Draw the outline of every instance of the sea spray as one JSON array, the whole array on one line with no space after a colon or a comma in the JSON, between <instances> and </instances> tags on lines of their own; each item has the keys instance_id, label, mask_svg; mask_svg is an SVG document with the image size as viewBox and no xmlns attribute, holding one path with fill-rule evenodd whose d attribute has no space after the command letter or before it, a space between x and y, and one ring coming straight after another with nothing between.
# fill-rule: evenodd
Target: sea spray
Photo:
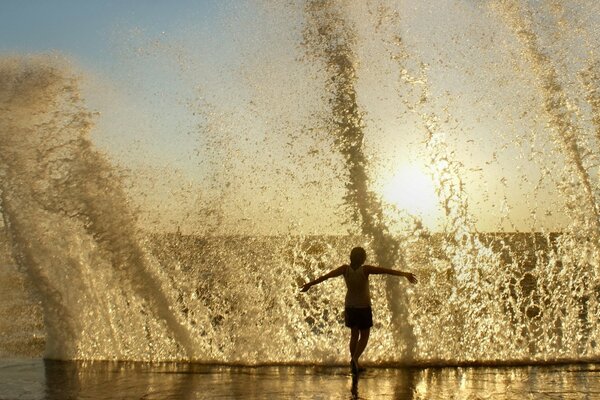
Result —
<instances>
[{"instance_id":1,"label":"sea spray","mask_svg":"<svg viewBox=\"0 0 600 400\"><path fill-rule=\"evenodd\" d=\"M591 337L596 335L588 328L588 318L595 319L600 309L598 301L598 267L600 263L598 241L600 237L600 217L598 205L597 178L593 172L597 167L597 157L593 151L600 143L587 140L591 133L586 131L586 127L592 131L597 130L596 86L591 79L595 75L593 52L589 52L591 59L586 62L588 67L579 73L582 84L581 97L588 102L591 114L591 124L585 122L584 114L578 109L576 100L570 97L562 82L566 79L559 74L558 60L554 60L541 45L540 35L534 28L532 10L519 2L507 0L492 2L492 7L504 20L522 47L522 54L529 64L537 83L549 124L550 140L555 144L556 150L565 160L566 177L560 182L559 187L567 200L566 212L573 218L561 239L557 241L556 251L550 258L551 263L562 270L558 274L568 280L568 284L559 278L549 280L545 286L551 289L543 295L542 301L550 306L541 308L543 314L554 315L550 318L546 317L541 328L543 347L550 348L558 343L562 343L561 353L572 355L583 352L596 340ZM563 304L568 304L568 308L578 312L561 316L555 299L562 299ZM575 335L574 341L561 337L563 332L582 332ZM540 274L538 279L545 281L547 277ZM577 294L572 291L573 287L577 287Z\"/></svg>"},{"instance_id":2,"label":"sea spray","mask_svg":"<svg viewBox=\"0 0 600 400\"><path fill-rule=\"evenodd\" d=\"M445 2L449 9L437 10L439 2L400 2L375 0L377 40L389 40L389 55L362 48L366 35L345 15L360 12L361 6L351 2L309 3L309 11L276 23L289 27L306 17L305 46L299 46L301 32L289 35L309 58L310 73L295 65L293 84L273 77L268 69L252 88L263 97L249 119L240 105L247 89L236 74L224 77L233 93L225 93L213 110L200 101L194 106L212 114L215 125L199 132L219 172L199 190L223 187L244 206L272 185L282 197L293 191L298 207L310 209L305 215L318 220L340 204L337 175L348 185L343 203L355 236L328 236L325 228L308 236L297 224L286 232L287 220L273 211L292 204L266 195L259 219L242 227L239 209L223 207L214 224L223 230L201 229L194 235L157 229L142 233L131 207L140 199L121 189L124 180L107 159L96 151L87 138L93 119L77 97L78 82L64 63L44 57L11 60L3 64L0 158L2 212L17 261L44 306L48 357L91 359L184 360L236 364L299 363L348 365L343 320L343 281L334 280L302 294L297 285L344 262L353 243L368 244L380 263L398 259L419 275L420 283L410 287L410 305L399 302L393 291L405 287L395 281L374 280L372 288L381 310L388 304L402 305L401 311L378 313L372 339L364 356L365 363L487 364L598 360L598 245L590 231L596 193L589 197L574 164L578 158L592 190L596 188L595 62L592 56L584 60L581 74L568 75L556 66L562 62L575 71L569 60L547 57L543 67L552 67L561 93L546 93L544 75L531 63L519 34L520 14L486 12L489 1L479 9L466 2ZM391 229L389 209L375 191L372 180L379 172L371 158L381 155L374 145L410 131L422 135L414 142L400 138L409 151L428 165L444 215L441 233L422 227L398 235ZM392 133L377 130L363 78L372 59L386 59L377 84L398 86L398 109L386 108L386 113L406 124ZM545 210L568 222L556 232L535 224L530 232L480 232L480 218L499 212L501 217L511 218L510 230L529 226L530 215ZM499 204L513 193L499 193L496 208L481 208L476 196L495 183L502 190L514 189L546 195L514 198L524 204ZM311 104L298 115L299 98L309 103L316 97L331 100L322 114ZM476 144L471 149L491 148L488 160L461 150L469 138ZM446 20L453 20L458 40L442 40L427 29L446 34ZM275 66L277 59L261 41L255 57ZM511 171L514 165L542 173L528 181ZM173 319L169 323L149 296L163 298ZM561 131L563 116L574 128L575 148ZM226 200L217 195L203 198L208 209L219 209ZM291 148L299 163L280 160L282 144ZM157 283L140 290L134 279L148 274ZM546 99L563 97L568 107L553 111ZM491 173L477 186L471 167ZM484 78L485 84L472 85L471 79L454 79L457 75ZM524 74L541 84L535 90L524 84ZM302 187L296 174L321 183ZM234 55L234 62L244 66L248 52ZM327 120L306 139L307 127L320 125L323 113ZM548 54L544 40L536 40L536 50ZM408 322L412 338L394 324ZM279 220L282 232L273 235L271 221ZM532 25L526 28L538 39L545 34ZM495 98L485 111L477 100ZM259 126L259 141L245 125ZM448 107L450 97L466 113ZM192 337L191 352L185 344L185 331ZM318 154L320 169L314 168L311 154ZM237 168L238 180L231 180L229 168ZM241 182L250 183L250 191L238 190ZM575 75L582 85L566 85ZM493 63L480 63L484 57L496 57ZM197 82L186 75L186 83L193 87ZM512 2L527 11L527 2ZM470 114L485 119L476 125ZM506 132L489 132L500 125ZM269 158L260 168L249 167ZM244 154L248 142L256 146ZM194 221L202 225L205 213ZM415 347L405 348L416 337Z\"/></svg>"},{"instance_id":3,"label":"sea spray","mask_svg":"<svg viewBox=\"0 0 600 400\"><path fill-rule=\"evenodd\" d=\"M361 233L372 239L372 246L379 264L388 267L399 264L401 269L406 267L398 240L392 236L384 222L383 208L376 194L369 188L368 161L363 145L365 124L358 104L355 84L357 79L355 66L357 60L353 50L355 32L345 19L343 12L343 2L330 2L318 0L306 2L306 25L304 35L304 43L309 57L324 63L328 76L326 87L330 96L331 113L328 130L334 137L335 147L344 157L346 176L346 188L345 201L353 223L360 225ZM407 296L391 285L388 289L388 303L393 314L393 337L400 340L396 346L403 349L402 357L408 360L412 359L416 342L409 319Z\"/></svg>"},{"instance_id":4,"label":"sea spray","mask_svg":"<svg viewBox=\"0 0 600 400\"><path fill-rule=\"evenodd\" d=\"M466 358L476 358L485 348L500 351L500 342L510 342L506 333L511 331L511 321L504 317L506 309L503 303L492 300L498 293L506 276L500 276L494 282L485 278L492 270L501 269L501 262L497 254L492 249L493 243L486 243L481 241L469 208L468 195L463 177L465 173L464 167L447 141L449 134L440 125L437 104L431 92L428 76L429 69L427 64L417 58L418 54L412 55L402 39L401 29L403 24L402 14L382 3L377 11L378 16L377 33L382 36L391 60L396 61L398 74L398 94L406 110L417 117L424 135L424 155L428 161L428 167L444 217L445 240L440 249L442 253L436 256L429 255L425 270L433 267L447 279L451 289L443 301L446 311L434 309L436 322L428 330L428 313L421 313L416 317L418 336L422 338L421 346L424 353L432 351L432 342L424 337L436 332L437 347L449 353L461 351ZM432 247L432 237L426 230L418 241L418 246ZM428 309L435 303L434 296L426 304L420 303L422 296L416 296L414 306ZM444 341L453 335L445 327L462 332L460 340ZM423 265L421 260L410 258L408 264ZM423 291L433 291L437 285L430 287L425 280ZM444 119L449 120L452 116L447 114Z\"/></svg>"},{"instance_id":5,"label":"sea spray","mask_svg":"<svg viewBox=\"0 0 600 400\"><path fill-rule=\"evenodd\" d=\"M171 354L194 358L194 346L188 331L171 309L138 239L134 215L130 209L117 172L93 146L88 137L93 117L84 107L78 95L77 80L64 63L44 57L34 59L10 58L2 60L1 82L2 92L2 150L0 156L3 177L1 190L3 215L11 238L16 260L35 285L42 301L48 342L46 356L53 358L152 358L162 350L151 348L156 337L171 336L182 349ZM150 319L142 317L136 321L123 319L124 309L138 306L140 314L150 314Z\"/></svg>"},{"instance_id":6,"label":"sea spray","mask_svg":"<svg viewBox=\"0 0 600 400\"><path fill-rule=\"evenodd\" d=\"M494 2L494 7L503 15L523 47L523 52L539 82L539 87L543 97L544 105L552 129L556 135L556 142L566 157L573 176L578 182L582 190L578 190L571 196L576 196L583 207L575 208L581 212L577 215L579 228L585 226L588 234L593 235L593 240L597 242L600 232L600 224L598 208L592 181L583 158L586 151L580 142L583 135L583 130L580 125L572 102L568 97L561 84L557 71L550 58L540 47L538 37L532 26L531 11L521 6L518 2L511 0Z\"/></svg>"},{"instance_id":7,"label":"sea spray","mask_svg":"<svg viewBox=\"0 0 600 400\"><path fill-rule=\"evenodd\" d=\"M584 70L580 71L579 75L585 90L585 98L591 107L592 119L594 130L594 134L597 142L600 143L600 67L600 61L592 61Z\"/></svg>"}]
</instances>

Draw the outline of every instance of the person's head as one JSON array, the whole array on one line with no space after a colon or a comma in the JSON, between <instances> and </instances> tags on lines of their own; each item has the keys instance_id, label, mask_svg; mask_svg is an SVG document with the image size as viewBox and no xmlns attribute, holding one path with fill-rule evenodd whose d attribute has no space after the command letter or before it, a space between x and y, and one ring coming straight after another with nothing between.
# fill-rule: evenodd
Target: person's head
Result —
<instances>
[{"instance_id":1,"label":"person's head","mask_svg":"<svg viewBox=\"0 0 600 400\"><path fill-rule=\"evenodd\" d=\"M355 266L359 266L363 264L366 260L367 256L366 251L361 247L356 247L351 250L350 257L351 265Z\"/></svg>"}]
</instances>

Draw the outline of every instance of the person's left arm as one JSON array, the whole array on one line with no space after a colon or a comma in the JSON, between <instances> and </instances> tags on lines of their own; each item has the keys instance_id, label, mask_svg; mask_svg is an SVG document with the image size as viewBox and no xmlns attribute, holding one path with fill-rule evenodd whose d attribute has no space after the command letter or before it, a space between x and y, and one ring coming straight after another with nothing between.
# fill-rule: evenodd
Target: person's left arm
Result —
<instances>
[{"instance_id":1,"label":"person's left arm","mask_svg":"<svg viewBox=\"0 0 600 400\"><path fill-rule=\"evenodd\" d=\"M365 272L369 275L370 274L385 274L389 275L405 277L409 282L414 284L418 282L417 278L413 273L396 270L392 269L366 265L363 268Z\"/></svg>"}]
</instances>

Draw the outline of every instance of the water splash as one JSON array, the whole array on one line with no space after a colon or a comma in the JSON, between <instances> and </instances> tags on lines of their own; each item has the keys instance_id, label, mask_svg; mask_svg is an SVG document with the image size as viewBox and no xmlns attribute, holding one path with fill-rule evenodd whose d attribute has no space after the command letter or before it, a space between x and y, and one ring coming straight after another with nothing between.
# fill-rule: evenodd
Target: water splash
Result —
<instances>
[{"instance_id":1,"label":"water splash","mask_svg":"<svg viewBox=\"0 0 600 400\"><path fill-rule=\"evenodd\" d=\"M538 362L597 359L599 334L597 155L598 137L598 65L592 54L576 66L561 58L551 57L545 47L548 39L524 1L489 1L477 9L462 3L450 16L479 12L515 63L514 71L499 65L487 75L503 74L519 82L532 78L535 94L519 103L519 113L492 111L510 127L503 143L493 134L493 155L487 160L465 157L465 136L484 147L478 132L492 129L485 123L469 129L469 118L449 106L449 100L467 95L451 85L443 86L437 73L443 69L448 79L461 71L456 59L437 61L455 49L419 48L414 24L436 26L436 19L420 22L432 5L422 1L421 8L384 0L367 3L372 13L365 22L388 51L371 55L388 59L381 85L395 85L399 119L420 135L414 151L427 162L444 217L443 232L431 232L413 216L402 233L392 232L392 220L398 216L373 189L378 149L364 144L379 134L371 117L375 110L360 96L367 76L364 27L357 26L351 14L361 12L363 6L348 2L311 1L299 5L303 31L294 36L313 75L295 72L325 105L319 114L281 102L275 113L271 97L278 87L267 79L254 90L271 101L242 104L258 124L283 118L286 137L265 142L277 149L284 140L298 161L298 174L310 175L308 159L318 153L329 172L314 172L324 199L337 196L330 188L345 185L341 202L351 236L305 235L291 229L279 235L225 235L213 228L198 235L142 232L122 175L88 138L94 119L77 92L80 79L65 62L49 57L3 59L0 70L0 196L2 211L14 258L42 304L46 334L46 356L54 358L172 360L249 364L272 363L346 363L346 332L342 326L343 282L330 282L305 295L298 293L298 284L345 261L350 247L365 242L378 263L416 271L421 282L408 293L393 281L373 283L373 296L388 301L375 304L377 316L373 339L365 355L365 362L439 364ZM539 176L527 179L499 171L494 177L506 191L515 186L533 192L524 205L535 223L540 206L534 196L550 184L556 186L551 199L561 206L549 211L570 216L560 232L541 229L528 232L478 232L478 192L488 190L474 184L473 164L479 169L496 168L510 146L517 148L508 163L531 166ZM240 121L248 123L247 115L202 100L190 107L210 115L200 133L216 165L221 163L210 190L223 186L233 193L239 179L264 183L269 174L277 175L278 190L284 192L287 177L297 183L293 168L274 159L255 169L256 159L239 157ZM220 210L213 225L235 226L239 222L222 207L225 197L213 196L211 209ZM507 219L514 211L506 200L498 212ZM487 88L473 88L477 98L486 98ZM265 212L286 206L268 203ZM465 56L471 69L482 65ZM479 105L474 101L470 107L476 115ZM548 26L555 22L544 14ZM183 64L194 58L182 56Z\"/></svg>"},{"instance_id":2,"label":"water splash","mask_svg":"<svg viewBox=\"0 0 600 400\"><path fill-rule=\"evenodd\" d=\"M567 158L569 167L583 189L577 191L572 195L580 198L582 207L576 207L582 212L578 214L580 228L584 226L595 242L599 235L600 222L598 209L592 181L585 163L586 147L580 142L584 131L577 122L578 116L575 110L574 102L569 99L560 81L558 73L549 56L540 48L538 37L532 27L530 11L522 8L517 1L501 1L494 4L506 17L508 22L524 49L524 55L528 60L535 75L538 79L544 102L544 107L563 153Z\"/></svg>"},{"instance_id":3,"label":"water splash","mask_svg":"<svg viewBox=\"0 0 600 400\"><path fill-rule=\"evenodd\" d=\"M370 181L368 170L369 163L363 147L365 123L357 102L357 96L355 85L357 78L355 66L357 60L352 48L355 43L355 34L340 11L343 7L341 3L318 0L308 2L306 7L307 21L304 36L309 57L323 62L328 75L327 80L327 91L330 95L331 115L327 129L333 135L336 148L343 156L346 174L345 178L346 186L345 202L352 217L352 222L361 227L361 233L371 239L377 262L381 265L390 266L397 264L405 268L398 239L393 237L384 222L383 208L376 194L369 189ZM391 284L388 289L388 303L394 315L393 322L394 332L392 336L399 339L397 347L403 348L403 357L411 360L416 342L408 316L408 299Z\"/></svg>"},{"instance_id":4,"label":"water splash","mask_svg":"<svg viewBox=\"0 0 600 400\"><path fill-rule=\"evenodd\" d=\"M134 214L130 210L117 173L104 157L96 151L88 138L92 115L84 109L77 90L77 80L66 66L44 57L31 60L17 58L3 60L0 75L3 96L2 141L2 207L5 224L10 233L15 256L20 266L26 270L41 297L48 336L47 356L63 358L114 357L139 357L140 349L128 349L133 346L152 347L144 337L131 337L127 324L146 324L147 336L170 336L183 347L182 352L192 359L194 347L188 332L171 310L159 280L150 269L151 262L144 253L138 237ZM166 325L161 329L150 328L150 322L124 320L128 307L137 307L151 318L158 318L151 324ZM121 293L128 289L133 293Z\"/></svg>"}]
</instances>

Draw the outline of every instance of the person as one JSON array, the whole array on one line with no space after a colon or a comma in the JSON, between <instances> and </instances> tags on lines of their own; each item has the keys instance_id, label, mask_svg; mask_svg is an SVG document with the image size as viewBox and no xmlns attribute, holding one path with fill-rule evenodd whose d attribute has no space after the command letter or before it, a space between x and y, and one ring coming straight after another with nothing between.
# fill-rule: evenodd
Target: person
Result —
<instances>
[{"instance_id":1,"label":"person","mask_svg":"<svg viewBox=\"0 0 600 400\"><path fill-rule=\"evenodd\" d=\"M301 286L301 292L307 292L311 287L331 278L343 276L347 289L345 300L345 325L351 329L349 347L351 359L351 369L353 374L357 374L359 370L359 359L366 347L369 339L370 329L373 325L370 293L369 288L369 275L385 274L404 277L411 283L417 283L417 279L414 274L397 270L368 265L364 265L367 257L366 251L361 247L356 247L351 250L349 265L345 264Z\"/></svg>"}]
</instances>

